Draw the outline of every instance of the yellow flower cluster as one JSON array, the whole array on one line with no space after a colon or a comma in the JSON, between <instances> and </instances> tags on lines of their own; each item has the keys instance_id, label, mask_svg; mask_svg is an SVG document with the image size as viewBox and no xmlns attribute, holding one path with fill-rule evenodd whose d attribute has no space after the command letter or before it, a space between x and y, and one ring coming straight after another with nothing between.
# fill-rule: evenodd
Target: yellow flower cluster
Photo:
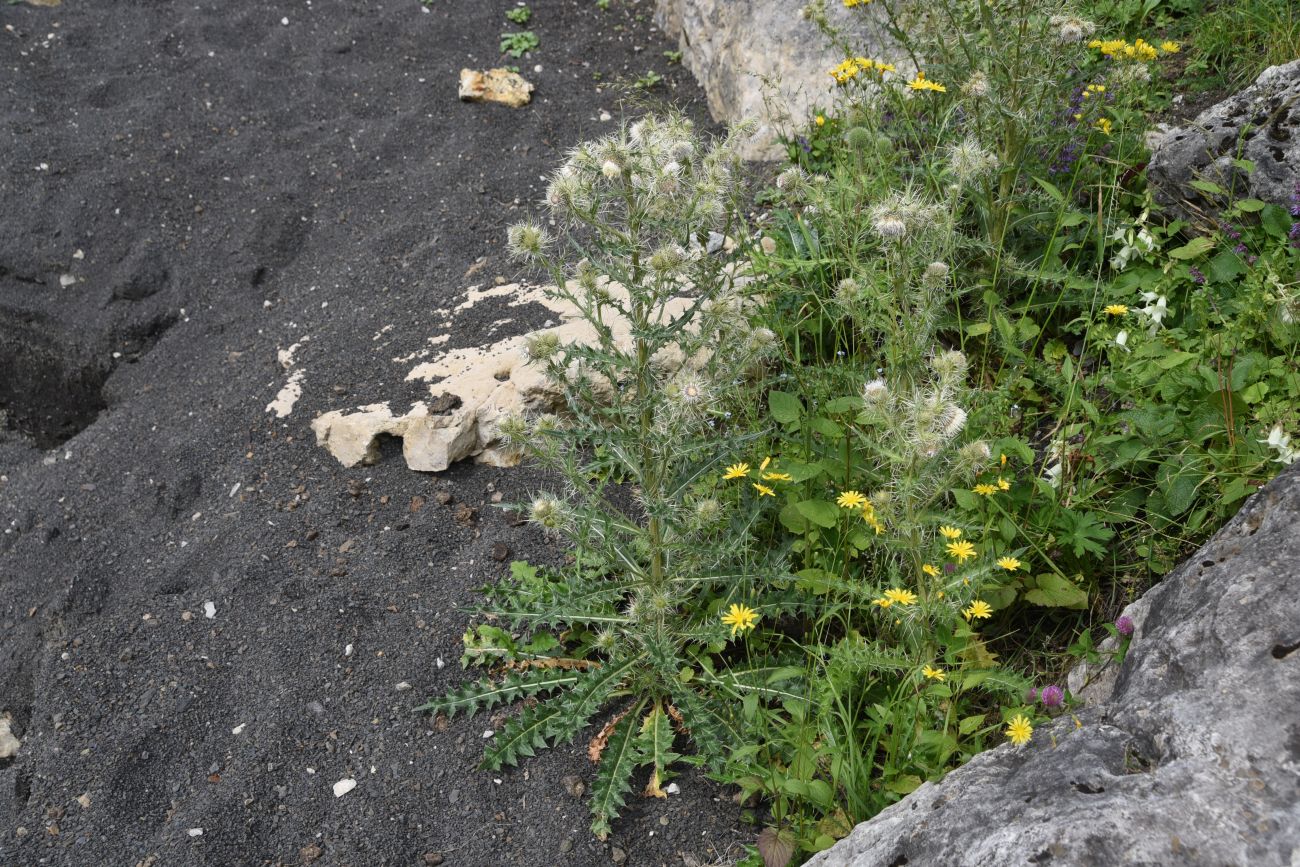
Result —
<instances>
[{"instance_id":1,"label":"yellow flower cluster","mask_svg":"<svg viewBox=\"0 0 1300 867\"><path fill-rule=\"evenodd\" d=\"M857 78L860 74L874 72L881 75L887 72L895 72L894 64L880 62L864 57L856 57L847 59L827 73L836 80L836 84L844 85Z\"/></svg>"},{"instance_id":2,"label":"yellow flower cluster","mask_svg":"<svg viewBox=\"0 0 1300 867\"><path fill-rule=\"evenodd\" d=\"M894 588L884 591L882 596L872 601L873 604L883 609L894 605L907 606L915 604L918 600L918 596L910 590Z\"/></svg>"},{"instance_id":3,"label":"yellow flower cluster","mask_svg":"<svg viewBox=\"0 0 1300 867\"><path fill-rule=\"evenodd\" d=\"M1159 48L1138 37L1132 44L1123 39L1103 40L1095 39L1088 43L1088 47L1098 50L1102 55L1118 59L1144 62L1156 59L1161 53L1170 54L1179 52L1182 48L1178 43L1169 41L1162 42Z\"/></svg>"},{"instance_id":4,"label":"yellow flower cluster","mask_svg":"<svg viewBox=\"0 0 1300 867\"><path fill-rule=\"evenodd\" d=\"M786 482L794 480L789 474L775 471L775 467L769 468L774 460L769 456L764 458L757 471L757 476L763 481L777 481ZM746 478L750 477L751 469L749 463L739 462L726 467L722 479L731 480ZM772 487L756 481L752 483L752 487L756 490L759 496L775 497L775 493Z\"/></svg>"},{"instance_id":5,"label":"yellow flower cluster","mask_svg":"<svg viewBox=\"0 0 1300 867\"><path fill-rule=\"evenodd\" d=\"M843 5L847 8L852 8L860 6L868 6L873 0L843 0Z\"/></svg>"},{"instance_id":6,"label":"yellow flower cluster","mask_svg":"<svg viewBox=\"0 0 1300 867\"><path fill-rule=\"evenodd\" d=\"M916 77L906 85L911 89L917 91L921 91L946 92L946 87L940 83L927 79L923 71L918 71Z\"/></svg>"}]
</instances>

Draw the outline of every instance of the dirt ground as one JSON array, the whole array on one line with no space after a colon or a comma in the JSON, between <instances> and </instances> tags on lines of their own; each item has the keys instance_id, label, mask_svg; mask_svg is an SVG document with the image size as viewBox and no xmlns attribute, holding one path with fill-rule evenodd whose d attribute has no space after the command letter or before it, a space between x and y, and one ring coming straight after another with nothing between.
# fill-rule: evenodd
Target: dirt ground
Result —
<instances>
[{"instance_id":1,"label":"dirt ground","mask_svg":"<svg viewBox=\"0 0 1300 867\"><path fill-rule=\"evenodd\" d=\"M533 105L517 111L456 101L459 68L496 66L506 0L271 0L65 0L60 7L0 6L0 535L0 708L23 743L15 758L0 760L0 865L493 865L702 864L727 861L753 834L724 790L695 774L667 801L635 799L608 843L595 842L571 776L593 776L581 742L499 774L475 770L490 716L439 726L410 708L461 681L460 640L477 588L505 574L510 558L554 559L559 553L492 503L524 499L540 482L532 472L462 465L440 475L410 472L391 443L376 466L346 470L316 444L308 424L318 413L391 398L396 411L428 393L392 358L427 343L432 309L453 305L469 285L516 275L500 256L506 225L533 209L562 150L608 129L620 114L616 80L658 71L658 93L698 112L699 94L650 23L651 0L614 0L604 13L590 0L530 0L541 47L515 63L538 86ZM498 298L461 317L446 347L483 344L505 314ZM285 419L266 410L290 377L277 354L293 346L302 395ZM547 311L512 307L507 331L540 324ZM347 777L358 785L337 799L332 786Z\"/></svg>"}]
</instances>

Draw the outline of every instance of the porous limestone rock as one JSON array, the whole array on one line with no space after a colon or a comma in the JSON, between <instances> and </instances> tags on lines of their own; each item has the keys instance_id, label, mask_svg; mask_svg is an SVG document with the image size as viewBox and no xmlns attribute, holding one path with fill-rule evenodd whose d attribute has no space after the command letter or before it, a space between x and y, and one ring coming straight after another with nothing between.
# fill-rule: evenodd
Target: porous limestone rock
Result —
<instances>
[{"instance_id":1,"label":"porous limestone rock","mask_svg":"<svg viewBox=\"0 0 1300 867\"><path fill-rule=\"evenodd\" d=\"M828 72L846 58L844 50L833 45L801 11L805 3L788 0L657 0L657 23L670 39L678 40L683 62L705 91L713 118L728 122L751 120L757 125L740 149L746 159L778 159L783 153L778 139L782 130L807 121L815 108L831 106L835 85ZM824 4L830 24L842 32L853 53L902 64L904 57L883 33L880 7L846 8L836 0Z\"/></svg>"},{"instance_id":2,"label":"porous limestone rock","mask_svg":"<svg viewBox=\"0 0 1300 867\"><path fill-rule=\"evenodd\" d=\"M0 759L7 759L17 754L22 742L11 732L11 719L8 715L0 716Z\"/></svg>"},{"instance_id":3,"label":"porous limestone rock","mask_svg":"<svg viewBox=\"0 0 1300 867\"><path fill-rule=\"evenodd\" d=\"M460 71L459 86L459 97L462 101L473 102L497 102L513 108L519 108L529 103L534 86L517 73L501 68L496 68L482 71L465 68Z\"/></svg>"},{"instance_id":4,"label":"porous limestone rock","mask_svg":"<svg viewBox=\"0 0 1300 867\"><path fill-rule=\"evenodd\" d=\"M1204 111L1191 124L1152 135L1148 176L1159 201L1184 211L1207 206L1205 194L1188 185L1190 181L1203 178L1231 191L1239 198L1251 197L1286 206L1300 183L1300 59L1264 70L1253 85ZM1241 165L1242 158L1255 164L1249 173Z\"/></svg>"},{"instance_id":5,"label":"porous limestone rock","mask_svg":"<svg viewBox=\"0 0 1300 867\"><path fill-rule=\"evenodd\" d=\"M532 416L557 410L563 398L559 387L547 378L541 365L527 363L527 344L541 335L550 335L559 343L596 341L596 330L571 303L554 297L547 287L529 289L512 283L481 291L471 287L468 300L455 311L443 311L451 315L486 297L506 297L511 305L542 304L558 315L560 324L524 335L505 338L485 347L468 347L444 352L415 366L405 379L430 383L430 391L457 398L448 412L435 412L422 400L404 414L396 416L386 402L370 404L353 411L328 411L311 422L318 442L347 467L371 463L379 458L379 436L402 437L404 458L411 470L437 472L462 459L474 456L478 462L503 467L516 465L522 456L499 438L499 421L512 414ZM605 323L616 345L630 346L632 328L626 320L607 310ZM685 296L666 301L662 314L670 318L685 312L693 302ZM679 367L684 360L678 356L659 359L668 371ZM626 290L613 283L606 288L617 297L626 297ZM409 358L425 356L427 349Z\"/></svg>"},{"instance_id":6,"label":"porous limestone rock","mask_svg":"<svg viewBox=\"0 0 1300 867\"><path fill-rule=\"evenodd\" d=\"M1093 695L1094 703L1038 728L1025 748L1004 744L978 756L937 783L927 783L807 863L812 867L878 867L910 865L1247 865L1292 867L1300 861L1300 557L1300 469L1297 465L1252 497L1223 531L1128 610L1137 630L1109 694Z\"/></svg>"}]
</instances>

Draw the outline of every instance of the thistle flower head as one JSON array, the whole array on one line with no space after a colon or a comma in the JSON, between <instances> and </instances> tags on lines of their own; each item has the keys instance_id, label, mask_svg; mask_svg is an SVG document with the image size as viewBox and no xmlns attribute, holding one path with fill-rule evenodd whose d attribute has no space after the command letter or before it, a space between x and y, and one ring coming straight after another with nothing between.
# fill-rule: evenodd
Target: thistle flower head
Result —
<instances>
[{"instance_id":1,"label":"thistle flower head","mask_svg":"<svg viewBox=\"0 0 1300 867\"><path fill-rule=\"evenodd\" d=\"M889 394L889 388L886 382L883 378L876 378L866 383L863 389L863 398L869 406L881 406L888 400Z\"/></svg>"},{"instance_id":2,"label":"thistle flower head","mask_svg":"<svg viewBox=\"0 0 1300 867\"><path fill-rule=\"evenodd\" d=\"M976 70L961 87L961 91L964 96L974 98L982 98L988 96L991 91L990 83L986 75Z\"/></svg>"},{"instance_id":3,"label":"thistle flower head","mask_svg":"<svg viewBox=\"0 0 1300 867\"><path fill-rule=\"evenodd\" d=\"M953 386L961 382L967 374L968 362L966 355L958 350L947 350L932 357L930 361L931 368L939 382L946 386Z\"/></svg>"},{"instance_id":4,"label":"thistle flower head","mask_svg":"<svg viewBox=\"0 0 1300 867\"><path fill-rule=\"evenodd\" d=\"M710 525L716 522L722 515L722 506L716 499L708 498L699 501L695 507L695 516L701 525Z\"/></svg>"},{"instance_id":5,"label":"thistle flower head","mask_svg":"<svg viewBox=\"0 0 1300 867\"><path fill-rule=\"evenodd\" d=\"M950 270L949 266L945 263L941 261L935 261L926 266L921 279L922 285L925 289L934 290L940 288L946 283Z\"/></svg>"},{"instance_id":6,"label":"thistle flower head","mask_svg":"<svg viewBox=\"0 0 1300 867\"><path fill-rule=\"evenodd\" d=\"M652 270L665 275L678 272L688 261L688 254L679 244L671 243L660 247L652 253L648 261L649 266Z\"/></svg>"},{"instance_id":7,"label":"thistle flower head","mask_svg":"<svg viewBox=\"0 0 1300 867\"><path fill-rule=\"evenodd\" d=\"M535 498L531 504L529 517L534 522L547 529L553 530L559 528L563 524L564 504L554 496L544 494Z\"/></svg>"},{"instance_id":8,"label":"thistle flower head","mask_svg":"<svg viewBox=\"0 0 1300 867\"><path fill-rule=\"evenodd\" d=\"M998 162L995 156L979 144L978 140L971 135L949 149L949 169L961 184L969 184L991 173L997 168Z\"/></svg>"}]
</instances>

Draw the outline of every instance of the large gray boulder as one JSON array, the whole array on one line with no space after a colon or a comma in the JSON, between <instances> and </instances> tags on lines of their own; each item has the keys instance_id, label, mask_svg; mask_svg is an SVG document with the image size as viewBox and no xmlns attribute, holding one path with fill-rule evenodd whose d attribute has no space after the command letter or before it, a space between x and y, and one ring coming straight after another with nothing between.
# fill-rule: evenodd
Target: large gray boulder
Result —
<instances>
[{"instance_id":1,"label":"large gray boulder","mask_svg":"<svg viewBox=\"0 0 1300 867\"><path fill-rule=\"evenodd\" d=\"M685 64L705 90L713 118L724 122L752 121L756 127L741 149L743 158L761 160L781 157L780 133L808 120L814 108L831 106L836 85L828 73L850 53L888 61L900 61L899 53L884 34L880 7L846 9L839 0L825 3L825 14L832 27L842 33L842 46L834 45L802 12L805 3L788 0L657 0L657 23L670 38L678 40Z\"/></svg>"},{"instance_id":2,"label":"large gray boulder","mask_svg":"<svg viewBox=\"0 0 1300 867\"><path fill-rule=\"evenodd\" d=\"M1165 130L1153 136L1148 176L1158 201L1185 211L1206 205L1205 196L1187 183L1198 178L1216 183L1240 197L1248 196L1286 206L1300 181L1300 59L1264 70L1254 84L1199 114L1191 125ZM1240 158L1254 163L1254 170L1248 173L1237 163Z\"/></svg>"},{"instance_id":3,"label":"large gray boulder","mask_svg":"<svg viewBox=\"0 0 1300 867\"><path fill-rule=\"evenodd\" d=\"M1069 714L1037 729L1026 747L1000 746L980 755L936 784L925 784L808 863L817 867L912 865L1235 865L1300 866L1300 466L1293 467L1249 500L1238 515L1204 547L1130 608L1138 631L1110 689L1093 695L1074 721Z\"/></svg>"}]
</instances>

